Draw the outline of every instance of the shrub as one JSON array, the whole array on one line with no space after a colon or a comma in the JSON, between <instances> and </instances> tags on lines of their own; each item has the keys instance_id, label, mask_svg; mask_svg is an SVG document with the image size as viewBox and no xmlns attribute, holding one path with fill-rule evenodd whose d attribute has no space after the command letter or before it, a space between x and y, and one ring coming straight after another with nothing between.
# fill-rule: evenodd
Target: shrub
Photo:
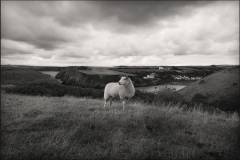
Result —
<instances>
[{"instance_id":1,"label":"shrub","mask_svg":"<svg viewBox=\"0 0 240 160\"><path fill-rule=\"evenodd\" d=\"M201 85L206 83L206 81L204 80L200 80L199 84Z\"/></svg>"},{"instance_id":2,"label":"shrub","mask_svg":"<svg viewBox=\"0 0 240 160\"><path fill-rule=\"evenodd\" d=\"M104 90L102 89L84 88L76 86L70 86L57 84L41 83L31 83L27 84L22 84L15 87L7 87L5 88L6 92L11 93L29 95L37 96L36 95L42 96L46 96L61 97L65 95L68 95L78 97L104 98L103 97L104 93ZM175 104L180 102L184 99L177 92L173 92L169 90L160 91L156 93L146 93L136 90L135 96L129 101L134 102L139 102L147 104L156 104L158 105L164 103L168 103L170 102Z\"/></svg>"},{"instance_id":3,"label":"shrub","mask_svg":"<svg viewBox=\"0 0 240 160\"><path fill-rule=\"evenodd\" d=\"M201 103L205 103L207 99L207 96L204 96L198 93L197 94L196 93L192 99L192 102Z\"/></svg>"},{"instance_id":4,"label":"shrub","mask_svg":"<svg viewBox=\"0 0 240 160\"><path fill-rule=\"evenodd\" d=\"M210 108L218 108L225 111L234 111L239 110L239 103L238 96L232 98L232 102L221 100L214 104L207 103L207 96L204 96L198 93L193 98L191 102L185 101L183 97L177 92L167 89L165 90L159 91L155 93L143 92L136 90L134 97L130 98L130 102L137 102L159 106L167 103L173 105L178 104L182 107L190 109L196 104L200 104L208 111L210 106ZM84 88L76 86L70 86L58 84L53 84L42 82L37 83L33 83L23 84L13 87L9 87L3 88L7 93L22 94L26 95L39 96L46 96L61 97L67 95L78 97L103 98L104 90L102 89Z\"/></svg>"},{"instance_id":5,"label":"shrub","mask_svg":"<svg viewBox=\"0 0 240 160\"><path fill-rule=\"evenodd\" d=\"M184 101L182 96L176 92L170 91L172 90L165 90L156 92L158 93L142 92L137 90L135 93L134 97L130 100L134 102L136 102L137 101L142 103L149 104L159 105L165 103L170 103L174 104L181 103Z\"/></svg>"},{"instance_id":6,"label":"shrub","mask_svg":"<svg viewBox=\"0 0 240 160\"><path fill-rule=\"evenodd\" d=\"M60 83L55 79L53 78L49 75L44 74L40 72L25 68L14 68L2 67L1 70L1 84L8 85L6 84L20 85L18 84L29 83L38 83L45 82L55 84L53 83L57 84Z\"/></svg>"},{"instance_id":7,"label":"shrub","mask_svg":"<svg viewBox=\"0 0 240 160\"><path fill-rule=\"evenodd\" d=\"M90 88L83 88L75 86L67 86L58 84L40 83L31 83L29 84L25 84L19 85L15 87L6 87L5 89L7 93L12 93L19 94L30 95L37 96L35 95L44 96L48 96L61 97L65 95L69 95L77 97L83 97L102 98L103 96L103 90L94 89Z\"/></svg>"}]
</instances>

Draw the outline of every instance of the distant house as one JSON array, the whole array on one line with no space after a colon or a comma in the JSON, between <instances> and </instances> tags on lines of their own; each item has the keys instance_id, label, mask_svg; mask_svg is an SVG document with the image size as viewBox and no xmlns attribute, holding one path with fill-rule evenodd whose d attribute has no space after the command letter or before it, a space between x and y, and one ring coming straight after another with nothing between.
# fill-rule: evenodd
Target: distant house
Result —
<instances>
[{"instance_id":1,"label":"distant house","mask_svg":"<svg viewBox=\"0 0 240 160\"><path fill-rule=\"evenodd\" d=\"M186 80L190 80L190 78L186 76L187 77L184 76L185 81Z\"/></svg>"},{"instance_id":2,"label":"distant house","mask_svg":"<svg viewBox=\"0 0 240 160\"><path fill-rule=\"evenodd\" d=\"M182 76L172 76L174 79L179 80L197 80L202 79L202 76L198 77L199 76L194 77Z\"/></svg>"},{"instance_id":3,"label":"distant house","mask_svg":"<svg viewBox=\"0 0 240 160\"><path fill-rule=\"evenodd\" d=\"M164 68L163 67L159 67L159 70L164 70Z\"/></svg>"},{"instance_id":4,"label":"distant house","mask_svg":"<svg viewBox=\"0 0 240 160\"><path fill-rule=\"evenodd\" d=\"M150 75L148 75L145 77L142 78L146 79L151 79L155 78L156 73L150 73Z\"/></svg>"},{"instance_id":5,"label":"distant house","mask_svg":"<svg viewBox=\"0 0 240 160\"><path fill-rule=\"evenodd\" d=\"M172 67L159 67L159 70L172 70Z\"/></svg>"}]
</instances>

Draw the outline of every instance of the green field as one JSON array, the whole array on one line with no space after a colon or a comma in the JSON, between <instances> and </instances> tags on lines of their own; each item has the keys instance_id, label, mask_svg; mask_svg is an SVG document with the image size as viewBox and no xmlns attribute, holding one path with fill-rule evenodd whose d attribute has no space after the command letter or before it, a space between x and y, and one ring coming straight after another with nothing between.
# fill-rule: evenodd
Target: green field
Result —
<instances>
[{"instance_id":1,"label":"green field","mask_svg":"<svg viewBox=\"0 0 240 160\"><path fill-rule=\"evenodd\" d=\"M61 85L57 80L50 76L28 68L7 67L1 69L1 158L6 159L119 159L206 159L210 160L221 159L238 159L240 155L238 142L240 142L239 131L239 114L236 112L224 112L216 108L206 107L206 105L194 103L186 103L182 96L176 92L167 91L159 92L155 94L151 93L136 92L135 95L127 105L125 111L122 110L122 105L119 101L115 101L112 107L103 108L103 89L84 88L76 86ZM93 67L92 70L81 70L91 74L101 73L110 74L120 74L103 67ZM206 85L211 82L206 78L200 86ZM235 87L239 84L231 82L231 87ZM218 75L218 80L222 77ZM49 67L45 70L51 70ZM229 92L234 89L230 88Z\"/></svg>"},{"instance_id":2,"label":"green field","mask_svg":"<svg viewBox=\"0 0 240 160\"><path fill-rule=\"evenodd\" d=\"M96 67L90 66L92 67L88 67L92 69L93 70L77 70L80 72L88 74L94 74L109 75L122 75L135 76L135 74L126 73L119 71L115 71L110 68L112 67Z\"/></svg>"},{"instance_id":3,"label":"green field","mask_svg":"<svg viewBox=\"0 0 240 160\"><path fill-rule=\"evenodd\" d=\"M239 100L239 67L235 67L235 68L226 69L212 74L200 80L194 82L189 85L178 92L180 94L184 97L185 100L190 101L196 101L204 103L208 103L211 106L218 106L219 109L224 110L240 110L239 105L240 101Z\"/></svg>"},{"instance_id":4,"label":"green field","mask_svg":"<svg viewBox=\"0 0 240 160\"><path fill-rule=\"evenodd\" d=\"M157 72L163 73L165 72L171 74L181 73L186 74L203 74L208 75L214 72L227 68L229 68L229 66L169 66L167 67L172 67L172 70L165 70L163 71L158 69L158 67L154 67L150 66L142 67L124 66L126 67L116 67L110 68L111 70L116 71L128 73L133 73L135 74L143 72L154 72L159 73Z\"/></svg>"},{"instance_id":5,"label":"green field","mask_svg":"<svg viewBox=\"0 0 240 160\"><path fill-rule=\"evenodd\" d=\"M163 72L158 69L149 68L149 69L135 68L134 69L128 68L111 68L111 70L121 72L135 74L133 73L147 72Z\"/></svg>"},{"instance_id":6,"label":"green field","mask_svg":"<svg viewBox=\"0 0 240 160\"><path fill-rule=\"evenodd\" d=\"M177 105L173 105L167 104L159 106L149 105L144 105L140 103L134 103L128 104L125 111L122 110L122 105L118 102L114 103L112 108L103 109L103 100L99 99L77 98L69 96L60 97L54 97L26 96L14 94L8 94L2 91L1 98L1 155L3 159L206 159L210 160L219 159L237 159L239 155L236 146L238 131L239 118L237 113L227 114L217 110L211 114L203 111L197 105L191 110L185 110Z\"/></svg>"},{"instance_id":7,"label":"green field","mask_svg":"<svg viewBox=\"0 0 240 160\"><path fill-rule=\"evenodd\" d=\"M2 67L1 68L1 85L7 85L12 84L17 85L25 83L38 83L45 82L49 83L60 84L60 82L56 79L50 76L51 75L44 74L40 72L32 70L33 69L26 68Z\"/></svg>"}]
</instances>

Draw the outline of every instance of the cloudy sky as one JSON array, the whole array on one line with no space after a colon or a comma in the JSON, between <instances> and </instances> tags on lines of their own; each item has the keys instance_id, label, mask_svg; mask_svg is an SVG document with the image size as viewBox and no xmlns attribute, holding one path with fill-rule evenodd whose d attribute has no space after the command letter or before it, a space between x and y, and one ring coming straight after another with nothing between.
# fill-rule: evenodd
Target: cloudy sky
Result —
<instances>
[{"instance_id":1,"label":"cloudy sky","mask_svg":"<svg viewBox=\"0 0 240 160\"><path fill-rule=\"evenodd\" d=\"M155 2L139 1L117 1L44 1L1 1L1 64L7 64L53 66L106 66L129 65L150 65L154 66L169 65L188 65L239 64L239 1L174 1L170 2L162 1Z\"/></svg>"}]
</instances>

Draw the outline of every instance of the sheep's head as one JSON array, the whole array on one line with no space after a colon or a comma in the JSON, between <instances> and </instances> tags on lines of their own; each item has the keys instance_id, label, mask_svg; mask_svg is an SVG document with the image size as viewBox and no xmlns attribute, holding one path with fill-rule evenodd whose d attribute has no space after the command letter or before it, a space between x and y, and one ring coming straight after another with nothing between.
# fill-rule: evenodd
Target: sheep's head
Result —
<instances>
[{"instance_id":1,"label":"sheep's head","mask_svg":"<svg viewBox=\"0 0 240 160\"><path fill-rule=\"evenodd\" d=\"M129 77L127 76L121 76L121 78L118 83L120 85L129 85L127 84L131 83L131 81Z\"/></svg>"}]
</instances>

